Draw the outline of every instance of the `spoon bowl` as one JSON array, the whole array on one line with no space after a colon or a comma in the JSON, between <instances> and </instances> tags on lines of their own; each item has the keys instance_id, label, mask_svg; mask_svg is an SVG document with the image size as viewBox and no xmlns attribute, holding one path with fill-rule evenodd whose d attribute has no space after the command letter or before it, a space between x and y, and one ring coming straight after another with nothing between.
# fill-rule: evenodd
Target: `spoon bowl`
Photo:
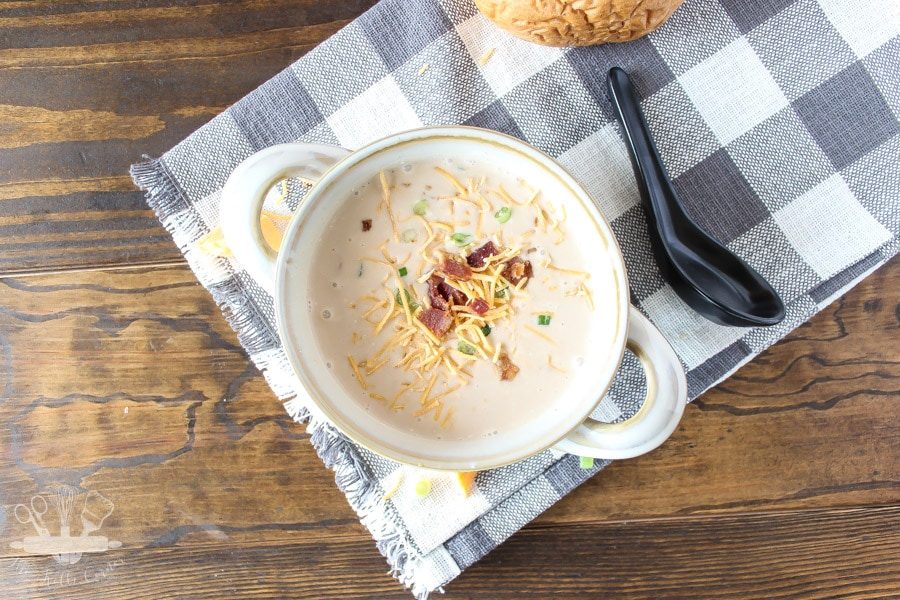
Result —
<instances>
[{"instance_id":1,"label":"spoon bowl","mask_svg":"<svg viewBox=\"0 0 900 600\"><path fill-rule=\"evenodd\" d=\"M608 72L607 85L614 110L624 134L648 221L648 229L654 253L664 277L686 304L709 320L724 325L748 327L774 325L784 318L785 310L784 303L769 283L749 265L706 232L689 216L662 163L643 114L631 79L623 69L615 67Z\"/></svg>"}]
</instances>

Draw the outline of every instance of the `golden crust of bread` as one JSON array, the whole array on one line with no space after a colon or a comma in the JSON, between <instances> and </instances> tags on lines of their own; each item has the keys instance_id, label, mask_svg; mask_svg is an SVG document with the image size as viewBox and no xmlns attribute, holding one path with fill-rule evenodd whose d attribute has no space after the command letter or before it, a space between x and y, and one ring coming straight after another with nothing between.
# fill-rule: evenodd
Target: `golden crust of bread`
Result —
<instances>
[{"instance_id":1,"label":"golden crust of bread","mask_svg":"<svg viewBox=\"0 0 900 600\"><path fill-rule=\"evenodd\" d=\"M581 46L612 42L624 42L638 38L656 29L670 16L683 0L475 0L479 9L500 27L521 38L540 44L551 46Z\"/></svg>"}]
</instances>

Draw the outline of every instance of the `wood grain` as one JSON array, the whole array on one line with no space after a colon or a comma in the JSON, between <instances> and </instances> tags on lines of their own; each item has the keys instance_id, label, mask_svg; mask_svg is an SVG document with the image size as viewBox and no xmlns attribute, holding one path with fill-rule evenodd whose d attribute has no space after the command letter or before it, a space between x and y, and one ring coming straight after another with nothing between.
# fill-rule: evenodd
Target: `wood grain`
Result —
<instances>
[{"instance_id":1,"label":"wood grain","mask_svg":"<svg viewBox=\"0 0 900 600\"><path fill-rule=\"evenodd\" d=\"M264 597L279 589L286 595L321 597L324 589L339 589L347 597L405 597L384 574L384 563L309 445L302 427L291 422L243 353L209 297L184 266L75 272L0 279L0 353L5 375L0 407L0 500L7 508L58 481L100 492L116 505L101 533L122 542L124 549L82 559L80 568L120 559L129 567L81 589L62 586L69 598L82 595L140 596L145 584L172 590L191 582L191 597L219 597L229 588ZM900 498L898 311L900 300L900 261L895 261L688 408L682 427L662 449L636 460L617 463L561 501L450 588L453 597L556 596L614 593L626 597L676 597L684 585L703 598L733 581L734 595L751 597L764 572L779 568L782 588L765 588L770 595L878 597L897 573L881 567L896 550L896 513L872 507L895 506ZM28 533L28 527L8 518L8 528L0 527L0 578L24 596L53 596L61 590L34 582L37 572L69 577L49 558L26 557L9 545ZM852 557L880 571L847 578L847 555L827 548L868 540ZM667 559L647 561L648 548L659 549ZM851 517L863 525L842 528L840 520ZM673 569L672 579L659 580L665 569ZM542 587L528 575L542 572Z\"/></svg>"},{"instance_id":2,"label":"wood grain","mask_svg":"<svg viewBox=\"0 0 900 600\"><path fill-rule=\"evenodd\" d=\"M236 2L105 0L89 2L5 2L0 5L0 274L180 261L179 253L127 177L128 166L146 155L158 156L372 5L374 0L325 3L312 0L243 0Z\"/></svg>"},{"instance_id":3,"label":"wood grain","mask_svg":"<svg viewBox=\"0 0 900 600\"><path fill-rule=\"evenodd\" d=\"M447 600L546 598L720 599L724 598L813 599L895 597L900 585L900 507L722 516L712 519L678 518L652 522L587 523L565 526L529 526L462 575L448 588ZM219 598L235 596L263 598L410 598L409 594L383 575L383 562L363 536L347 532L318 532L316 537L274 544L241 546L226 551L222 546L157 548L113 553L90 566L66 570L48 568L35 558L0 560L0 580L11 582L5 591L13 596L75 599L153 597Z\"/></svg>"}]
</instances>

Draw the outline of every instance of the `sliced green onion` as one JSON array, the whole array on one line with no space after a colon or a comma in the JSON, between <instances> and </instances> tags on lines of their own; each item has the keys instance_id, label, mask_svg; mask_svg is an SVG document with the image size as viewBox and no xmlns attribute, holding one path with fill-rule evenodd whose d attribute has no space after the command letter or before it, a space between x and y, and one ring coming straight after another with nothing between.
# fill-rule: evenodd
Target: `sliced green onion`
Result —
<instances>
[{"instance_id":1,"label":"sliced green onion","mask_svg":"<svg viewBox=\"0 0 900 600\"><path fill-rule=\"evenodd\" d=\"M399 276L404 277L408 274L408 270L405 266L403 267L402 267L398 270Z\"/></svg>"},{"instance_id":2,"label":"sliced green onion","mask_svg":"<svg viewBox=\"0 0 900 600\"><path fill-rule=\"evenodd\" d=\"M425 479L423 478L416 482L415 487L415 492L418 497L425 497L429 495L432 487L430 479Z\"/></svg>"},{"instance_id":3,"label":"sliced green onion","mask_svg":"<svg viewBox=\"0 0 900 600\"><path fill-rule=\"evenodd\" d=\"M411 243L416 241L417 237L417 233L414 228L410 228L405 230L401 234L401 238L403 242Z\"/></svg>"},{"instance_id":4,"label":"sliced green onion","mask_svg":"<svg viewBox=\"0 0 900 600\"><path fill-rule=\"evenodd\" d=\"M495 214L495 218L499 223L503 224L510 220L512 214L512 210L509 206L504 206L499 209Z\"/></svg>"},{"instance_id":5,"label":"sliced green onion","mask_svg":"<svg viewBox=\"0 0 900 600\"><path fill-rule=\"evenodd\" d=\"M456 246L463 247L471 243L472 235L467 233L458 232L451 235L451 239Z\"/></svg>"},{"instance_id":6,"label":"sliced green onion","mask_svg":"<svg viewBox=\"0 0 900 600\"><path fill-rule=\"evenodd\" d=\"M419 216L423 216L427 213L428 204L427 200L421 199L413 205L413 213Z\"/></svg>"},{"instance_id":7,"label":"sliced green onion","mask_svg":"<svg viewBox=\"0 0 900 600\"><path fill-rule=\"evenodd\" d=\"M505 297L506 293L507 287L504 287L504 288L497 290L494 295L497 298L501 298Z\"/></svg>"},{"instance_id":8,"label":"sliced green onion","mask_svg":"<svg viewBox=\"0 0 900 600\"><path fill-rule=\"evenodd\" d=\"M539 314L537 319L538 325L545 326L549 325L551 321L551 315L543 314L540 315Z\"/></svg>"},{"instance_id":9,"label":"sliced green onion","mask_svg":"<svg viewBox=\"0 0 900 600\"><path fill-rule=\"evenodd\" d=\"M466 342L461 340L458 344L457 348L459 352L468 355L474 355L476 351L475 347L470 344Z\"/></svg>"},{"instance_id":10,"label":"sliced green onion","mask_svg":"<svg viewBox=\"0 0 900 600\"><path fill-rule=\"evenodd\" d=\"M480 328L483 335L487 336L490 335L491 331L491 327L487 325L484 326Z\"/></svg>"},{"instance_id":11,"label":"sliced green onion","mask_svg":"<svg viewBox=\"0 0 900 600\"><path fill-rule=\"evenodd\" d=\"M585 469L590 469L594 467L594 458L590 457L582 456L579 459L579 464L580 468Z\"/></svg>"},{"instance_id":12,"label":"sliced green onion","mask_svg":"<svg viewBox=\"0 0 900 600\"><path fill-rule=\"evenodd\" d=\"M408 290L404 289L406 300L409 307L411 311L417 309L419 305L413 300ZM395 300L398 305L402 306L402 302L399 288L395 292Z\"/></svg>"}]
</instances>

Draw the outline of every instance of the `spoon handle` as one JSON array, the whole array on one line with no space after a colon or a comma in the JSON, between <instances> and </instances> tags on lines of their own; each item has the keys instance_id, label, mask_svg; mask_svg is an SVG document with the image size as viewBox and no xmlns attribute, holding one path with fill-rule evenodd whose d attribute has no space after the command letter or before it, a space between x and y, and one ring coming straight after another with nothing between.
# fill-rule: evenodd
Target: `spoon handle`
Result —
<instances>
[{"instance_id":1,"label":"spoon handle","mask_svg":"<svg viewBox=\"0 0 900 600\"><path fill-rule=\"evenodd\" d=\"M616 115L622 128L634 170L637 176L638 186L642 199L648 210L648 217L666 222L671 219L671 213L681 213L680 207L671 196L668 176L651 135L632 82L627 72L618 67L614 67L608 72L607 84L609 95Z\"/></svg>"}]
</instances>

